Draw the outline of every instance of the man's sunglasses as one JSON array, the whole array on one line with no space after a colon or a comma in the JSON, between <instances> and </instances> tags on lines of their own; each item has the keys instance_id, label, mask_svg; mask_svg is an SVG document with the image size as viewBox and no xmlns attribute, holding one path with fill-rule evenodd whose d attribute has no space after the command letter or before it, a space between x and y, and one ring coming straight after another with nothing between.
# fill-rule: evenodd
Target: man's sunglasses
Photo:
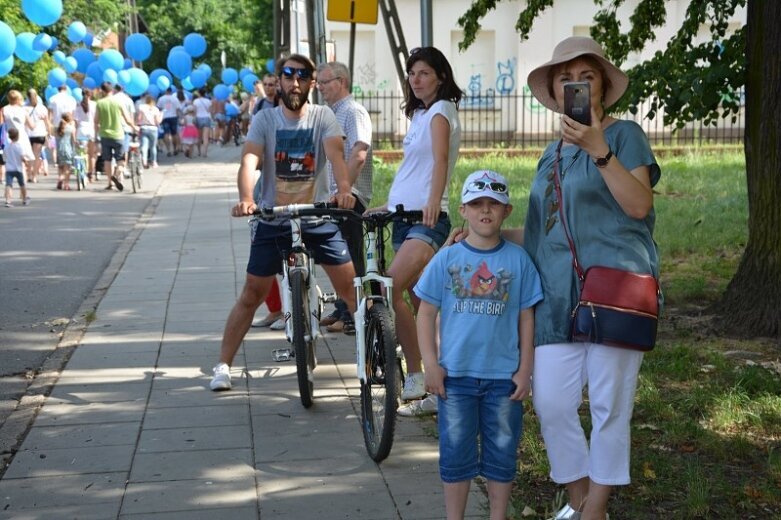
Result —
<instances>
[{"instance_id":1,"label":"man's sunglasses","mask_svg":"<svg viewBox=\"0 0 781 520\"><path fill-rule=\"evenodd\" d=\"M292 79L294 75L297 75L299 79L308 80L312 78L312 71L306 68L301 68L289 67L287 66L282 68L281 75L288 79Z\"/></svg>"}]
</instances>

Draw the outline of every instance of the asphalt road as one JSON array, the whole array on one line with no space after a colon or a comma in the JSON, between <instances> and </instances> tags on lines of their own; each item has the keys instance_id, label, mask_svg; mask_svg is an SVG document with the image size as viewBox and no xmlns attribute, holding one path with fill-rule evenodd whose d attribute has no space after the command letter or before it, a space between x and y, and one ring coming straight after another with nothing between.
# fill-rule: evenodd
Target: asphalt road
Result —
<instances>
[{"instance_id":1,"label":"asphalt road","mask_svg":"<svg viewBox=\"0 0 781 520\"><path fill-rule=\"evenodd\" d=\"M0 426L13 410L26 389L29 379L56 348L65 327L91 292L114 254L150 203L166 169L162 164L160 169L145 172L144 190L134 195L127 182L125 192L104 191L104 179L88 185L86 191L59 191L55 189L56 175L52 171L48 177L40 177L38 184L28 184L32 204L25 206L20 205L18 188L14 190L14 208L0 207Z\"/></svg>"}]
</instances>

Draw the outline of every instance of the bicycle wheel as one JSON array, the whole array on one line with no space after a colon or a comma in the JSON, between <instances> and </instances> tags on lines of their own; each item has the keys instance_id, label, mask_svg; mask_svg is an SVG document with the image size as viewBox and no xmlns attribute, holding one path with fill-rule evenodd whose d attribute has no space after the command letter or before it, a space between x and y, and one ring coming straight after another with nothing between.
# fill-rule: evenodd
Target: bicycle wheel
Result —
<instances>
[{"instance_id":1,"label":"bicycle wheel","mask_svg":"<svg viewBox=\"0 0 781 520\"><path fill-rule=\"evenodd\" d=\"M293 340L296 362L297 374L300 398L302 405L306 408L312 407L313 383L313 373L315 366L315 360L313 336L311 329L311 321L309 317L309 295L304 278L304 274L299 271L293 271L289 273L290 279L292 310Z\"/></svg>"},{"instance_id":2,"label":"bicycle wheel","mask_svg":"<svg viewBox=\"0 0 781 520\"><path fill-rule=\"evenodd\" d=\"M129 161L128 169L129 169L131 184L133 189L133 193L137 193L138 189L136 182L136 177L137 163L132 157Z\"/></svg>"},{"instance_id":3,"label":"bicycle wheel","mask_svg":"<svg viewBox=\"0 0 781 520\"><path fill-rule=\"evenodd\" d=\"M365 339L366 359L366 382L361 384L362 429L367 450L371 458L376 462L380 462L388 456L391 450L395 428L396 413L400 384L400 376L396 353L396 343L389 312L384 304L375 302L368 311L368 320Z\"/></svg>"},{"instance_id":4,"label":"bicycle wheel","mask_svg":"<svg viewBox=\"0 0 781 520\"><path fill-rule=\"evenodd\" d=\"M141 190L142 184L142 175L143 169L137 161L136 165L135 174L135 182L139 191Z\"/></svg>"}]
</instances>

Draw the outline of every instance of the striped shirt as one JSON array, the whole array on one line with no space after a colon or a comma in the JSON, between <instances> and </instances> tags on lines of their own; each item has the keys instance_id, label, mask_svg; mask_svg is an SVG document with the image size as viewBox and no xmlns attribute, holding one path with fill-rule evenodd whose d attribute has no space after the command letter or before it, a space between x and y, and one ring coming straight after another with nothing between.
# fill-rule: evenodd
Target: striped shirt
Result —
<instances>
[{"instance_id":1,"label":"striped shirt","mask_svg":"<svg viewBox=\"0 0 781 520\"><path fill-rule=\"evenodd\" d=\"M334 103L331 107L346 137L344 141L344 158L347 163L356 143L361 142L369 146L365 162L353 186L352 192L358 197L365 207L368 207L372 196L372 176L373 172L371 144L372 140L372 125L368 111L350 95L349 95ZM332 195L338 191L334 177L332 165L329 160L328 167L330 190Z\"/></svg>"}]
</instances>

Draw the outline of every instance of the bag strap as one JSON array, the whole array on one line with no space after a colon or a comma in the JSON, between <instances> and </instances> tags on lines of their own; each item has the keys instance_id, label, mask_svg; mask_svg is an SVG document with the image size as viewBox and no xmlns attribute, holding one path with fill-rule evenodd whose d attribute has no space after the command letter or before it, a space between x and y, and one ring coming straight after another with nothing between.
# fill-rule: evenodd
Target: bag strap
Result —
<instances>
[{"instance_id":1,"label":"bag strap","mask_svg":"<svg viewBox=\"0 0 781 520\"><path fill-rule=\"evenodd\" d=\"M554 175L553 180L554 186L559 203L559 212L561 221L573 259L573 267L582 286L585 279L585 275L578 261L574 244L568 228L566 222L559 169L559 166L562 160L561 155L561 150L563 143L563 139L560 139L556 149L556 155L553 168Z\"/></svg>"}]
</instances>

